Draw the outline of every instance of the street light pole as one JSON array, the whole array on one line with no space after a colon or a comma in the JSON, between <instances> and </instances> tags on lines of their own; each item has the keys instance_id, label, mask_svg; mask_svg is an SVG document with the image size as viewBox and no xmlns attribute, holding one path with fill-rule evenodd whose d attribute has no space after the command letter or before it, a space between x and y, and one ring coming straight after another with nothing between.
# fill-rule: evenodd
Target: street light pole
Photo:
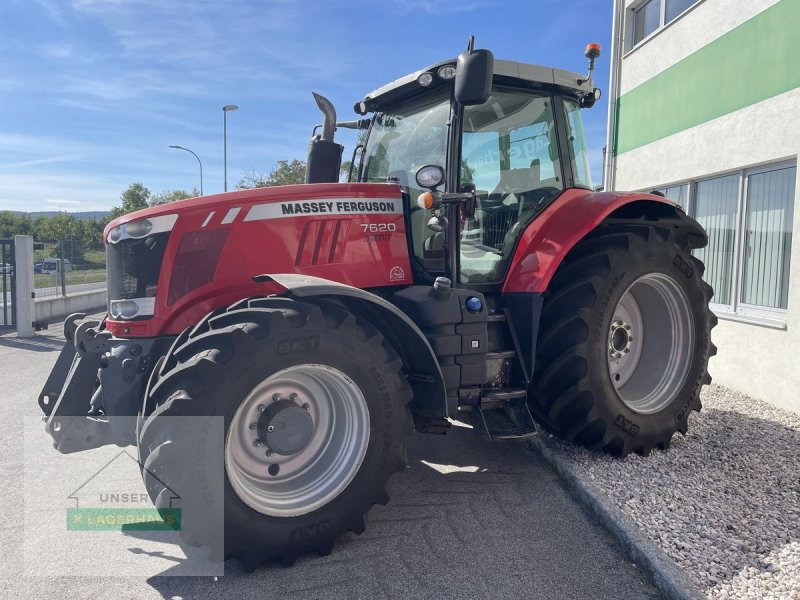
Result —
<instances>
[{"instance_id":1,"label":"street light pole","mask_svg":"<svg viewBox=\"0 0 800 600\"><path fill-rule=\"evenodd\" d=\"M224 156L224 191L227 192L227 112L238 110L239 106L230 104L222 107L223 113L223 134Z\"/></svg>"},{"instance_id":2,"label":"street light pole","mask_svg":"<svg viewBox=\"0 0 800 600\"><path fill-rule=\"evenodd\" d=\"M183 150L188 152L192 154L197 160L199 164L200 170L200 195L203 196L203 170L202 163L200 159L196 153L189 149L178 145L171 145L168 147L175 149Z\"/></svg>"}]
</instances>

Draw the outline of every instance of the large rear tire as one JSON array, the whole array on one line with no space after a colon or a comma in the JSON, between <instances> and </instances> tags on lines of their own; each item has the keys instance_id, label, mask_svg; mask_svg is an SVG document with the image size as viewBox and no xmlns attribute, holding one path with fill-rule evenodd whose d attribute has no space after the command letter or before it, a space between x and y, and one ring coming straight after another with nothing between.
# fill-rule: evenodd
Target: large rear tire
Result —
<instances>
[{"instance_id":1,"label":"large rear tire","mask_svg":"<svg viewBox=\"0 0 800 600\"><path fill-rule=\"evenodd\" d=\"M239 558L248 570L269 559L291 564L297 556L312 551L328 554L338 536L348 530L360 534L364 529L364 515L372 505L389 501L386 487L390 474L405 467L405 444L411 425L407 404L412 395L398 356L376 329L338 305L302 303L283 298L256 298L210 314L194 328L181 334L155 371L148 386L139 426L139 452L146 489L158 508L166 502L164 481L194 491L193 482L225 474L220 498L209 498L208 487L181 500L196 512L194 516L187 510L180 534L188 544L215 548L220 536L203 516L213 506L224 507L224 558ZM224 417L224 457L198 450L197 433L172 416L214 415Z\"/></svg>"},{"instance_id":2,"label":"large rear tire","mask_svg":"<svg viewBox=\"0 0 800 600\"><path fill-rule=\"evenodd\" d=\"M700 389L711 380L707 370L708 358L717 352L709 337L717 318L707 308L714 291L702 279L704 264L692 256L688 242L676 236L675 220L608 220L573 249L556 272L545 295L538 340L535 375L528 403L537 421L553 433L577 443L623 456L633 451L646 455L656 446L666 448L675 432L687 433L689 412L701 410Z\"/></svg>"}]
</instances>

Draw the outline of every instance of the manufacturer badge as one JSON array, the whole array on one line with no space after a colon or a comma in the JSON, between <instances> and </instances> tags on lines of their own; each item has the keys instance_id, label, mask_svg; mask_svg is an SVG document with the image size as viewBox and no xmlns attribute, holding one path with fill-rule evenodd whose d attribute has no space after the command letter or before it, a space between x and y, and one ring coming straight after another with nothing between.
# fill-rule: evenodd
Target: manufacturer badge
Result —
<instances>
[{"instance_id":1,"label":"manufacturer badge","mask_svg":"<svg viewBox=\"0 0 800 600\"><path fill-rule=\"evenodd\" d=\"M395 266L390 270L389 277L390 281L405 281L406 277L404 270L399 266Z\"/></svg>"}]
</instances>

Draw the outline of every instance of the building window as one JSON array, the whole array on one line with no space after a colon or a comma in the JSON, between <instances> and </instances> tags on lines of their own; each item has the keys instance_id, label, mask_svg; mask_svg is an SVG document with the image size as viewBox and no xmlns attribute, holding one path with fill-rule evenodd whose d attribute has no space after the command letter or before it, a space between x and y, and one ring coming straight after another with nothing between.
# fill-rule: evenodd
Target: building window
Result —
<instances>
[{"instance_id":1,"label":"building window","mask_svg":"<svg viewBox=\"0 0 800 600\"><path fill-rule=\"evenodd\" d=\"M674 186L666 187L655 190L662 193L668 199L678 203L686 210L688 210L688 206L689 184L680 184Z\"/></svg>"},{"instance_id":2,"label":"building window","mask_svg":"<svg viewBox=\"0 0 800 600\"><path fill-rule=\"evenodd\" d=\"M635 9L633 13L634 19L634 44L637 44L659 28L661 20L661 6L660 8L661 0L650 0Z\"/></svg>"},{"instance_id":3,"label":"building window","mask_svg":"<svg viewBox=\"0 0 800 600\"><path fill-rule=\"evenodd\" d=\"M748 175L747 181L747 196L743 235L743 281L741 303L749 305L786 310L788 302L789 272L792 237L792 224L795 192L796 168L787 168Z\"/></svg>"},{"instance_id":4,"label":"building window","mask_svg":"<svg viewBox=\"0 0 800 600\"><path fill-rule=\"evenodd\" d=\"M631 49L659 29L673 21L700 0L645 0L635 5L630 9L632 40Z\"/></svg>"},{"instance_id":5,"label":"building window","mask_svg":"<svg viewBox=\"0 0 800 600\"><path fill-rule=\"evenodd\" d=\"M708 232L709 244L694 253L705 265L704 279L714 288L713 307L718 314L729 314L785 322L788 303L791 246L797 166L784 164L742 171L734 174L658 188L666 197L681 204Z\"/></svg>"},{"instance_id":6,"label":"building window","mask_svg":"<svg viewBox=\"0 0 800 600\"><path fill-rule=\"evenodd\" d=\"M694 217L705 229L709 238L709 244L695 253L706 265L705 279L714 289L715 293L713 303L731 307L736 230L740 175L732 175L703 181L697 183L693 211Z\"/></svg>"},{"instance_id":7,"label":"building window","mask_svg":"<svg viewBox=\"0 0 800 600\"><path fill-rule=\"evenodd\" d=\"M698 0L666 0L665 15L665 24L669 23L680 15L693 5Z\"/></svg>"}]
</instances>

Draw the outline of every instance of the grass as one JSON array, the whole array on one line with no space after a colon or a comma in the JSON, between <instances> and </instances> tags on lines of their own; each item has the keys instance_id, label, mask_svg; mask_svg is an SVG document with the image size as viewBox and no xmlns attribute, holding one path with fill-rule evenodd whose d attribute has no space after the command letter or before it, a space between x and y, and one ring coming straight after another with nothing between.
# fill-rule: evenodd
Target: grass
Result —
<instances>
[{"instance_id":1,"label":"grass","mask_svg":"<svg viewBox=\"0 0 800 600\"><path fill-rule=\"evenodd\" d=\"M67 286L81 284L102 282L106 282L106 274L105 270L95 269L88 269L84 270L76 270L70 271L65 274L65 283ZM34 279L34 288L37 289L55 287L57 288L61 286L61 279L60 274L40 274L36 273Z\"/></svg>"}]
</instances>

